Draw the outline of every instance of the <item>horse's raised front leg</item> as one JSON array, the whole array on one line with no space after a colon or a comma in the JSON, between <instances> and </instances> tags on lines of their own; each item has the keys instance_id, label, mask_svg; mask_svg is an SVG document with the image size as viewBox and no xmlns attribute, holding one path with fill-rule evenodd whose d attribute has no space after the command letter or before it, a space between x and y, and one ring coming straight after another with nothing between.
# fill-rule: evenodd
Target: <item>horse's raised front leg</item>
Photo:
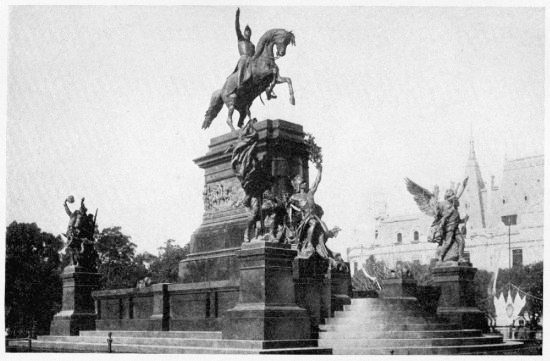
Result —
<instances>
[{"instance_id":1,"label":"horse's raised front leg","mask_svg":"<svg viewBox=\"0 0 550 361\"><path fill-rule=\"evenodd\" d=\"M228 114L227 123L230 127L232 132L233 131L235 130L235 129L232 123L232 118L234 110L234 106L233 105L229 105L228 108Z\"/></svg>"},{"instance_id":2,"label":"horse's raised front leg","mask_svg":"<svg viewBox=\"0 0 550 361\"><path fill-rule=\"evenodd\" d=\"M277 97L273 91L273 89L277 83L277 79L279 78L279 71L278 67L276 67L272 69L273 75L273 79L272 81L266 90L266 95L268 100L272 99L276 99Z\"/></svg>"},{"instance_id":3,"label":"horse's raised front leg","mask_svg":"<svg viewBox=\"0 0 550 361\"><path fill-rule=\"evenodd\" d=\"M291 79L287 77L282 77L278 75L276 80L277 84L286 83L288 84L289 89L290 99L289 100L292 105L295 105L295 100L293 88Z\"/></svg>"}]
</instances>

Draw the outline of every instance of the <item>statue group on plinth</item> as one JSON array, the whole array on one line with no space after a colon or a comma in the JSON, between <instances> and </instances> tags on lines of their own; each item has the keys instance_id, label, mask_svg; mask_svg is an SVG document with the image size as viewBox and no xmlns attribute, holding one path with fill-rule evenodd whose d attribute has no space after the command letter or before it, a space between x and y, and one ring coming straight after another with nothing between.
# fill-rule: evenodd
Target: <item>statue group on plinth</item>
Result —
<instances>
[{"instance_id":1,"label":"statue group on plinth","mask_svg":"<svg viewBox=\"0 0 550 361\"><path fill-rule=\"evenodd\" d=\"M318 175L310 189L301 174L295 175L292 180L289 176L287 188L276 195L273 191L273 182L268 165L258 159L258 135L254 126L256 119L251 117L250 110L251 103L264 92L268 100L276 98L273 89L276 84L287 83L289 87L290 103L295 104L291 79L280 76L275 60L286 54L286 47L290 44L295 45L295 37L292 32L281 29L268 30L260 39L256 48L251 41L251 28L247 26L242 34L239 21L241 10L237 9L235 24L240 57L234 70L225 81L223 88L214 92L202 126L208 128L225 103L229 110L227 122L233 132L232 116L235 109L241 114L237 125L240 129L237 141L227 151L232 151L231 166L245 193L242 204L249 210L249 215L244 233L244 242L258 241L294 244L297 248L299 258L307 259L316 254L334 267L342 266L343 262L337 259L326 245L327 240L338 235L340 228L329 229L322 219L323 209L315 203L314 196L321 180L322 168L321 150L314 142L311 136L306 140L309 153L309 160L316 165ZM247 115L249 120L245 125L244 120Z\"/></svg>"},{"instance_id":2,"label":"statue group on plinth","mask_svg":"<svg viewBox=\"0 0 550 361\"><path fill-rule=\"evenodd\" d=\"M445 192L443 201L439 201L439 187L434 187L433 193L424 188L407 178L406 183L407 189L414 197L414 199L421 211L430 216L435 217L428 232L428 241L438 244L436 255L438 262L454 261L461 262L467 262L464 256L467 215L461 219L458 209L459 205L459 199L467 186L468 178L457 185L455 189L451 187Z\"/></svg>"},{"instance_id":3,"label":"statue group on plinth","mask_svg":"<svg viewBox=\"0 0 550 361\"><path fill-rule=\"evenodd\" d=\"M67 203L74 203L74 197L70 196L65 199L63 204L66 212L70 219L65 236L67 240L66 252L69 254L70 264L72 266L85 268L92 272L96 272L98 255L95 249L95 245L94 236L96 232L96 228L97 210L95 215L91 213L87 213L87 209L84 203L85 198L81 199L80 208L71 213Z\"/></svg>"},{"instance_id":4,"label":"statue group on plinth","mask_svg":"<svg viewBox=\"0 0 550 361\"><path fill-rule=\"evenodd\" d=\"M272 191L272 182L265 165L257 158L257 146L258 136L254 126L254 119L242 129L240 136L233 148L231 163L235 174L245 192L243 203L249 210L249 216L244 235L244 242L261 241L295 244L297 248L299 258L307 259L315 254L327 260L334 268L343 265L326 245L328 239L336 237L341 228L329 229L321 218L324 213L322 209L315 201L314 197L320 183L322 174L322 163L321 148L315 144L313 137L309 136L306 140L308 146L309 160L313 162L317 170L317 176L310 189L300 173L291 180L292 192L284 190L279 197L275 196Z\"/></svg>"}]
</instances>

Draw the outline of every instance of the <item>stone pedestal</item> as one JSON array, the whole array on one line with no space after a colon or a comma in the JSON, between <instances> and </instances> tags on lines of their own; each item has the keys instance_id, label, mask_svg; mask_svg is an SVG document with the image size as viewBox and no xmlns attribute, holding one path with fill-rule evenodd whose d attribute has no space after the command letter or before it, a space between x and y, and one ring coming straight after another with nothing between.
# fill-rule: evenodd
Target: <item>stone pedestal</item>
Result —
<instances>
[{"instance_id":1,"label":"stone pedestal","mask_svg":"<svg viewBox=\"0 0 550 361\"><path fill-rule=\"evenodd\" d=\"M232 147L237 141L239 132L235 131L211 139L208 152L203 156L195 160L196 164L205 171L205 183L203 192L204 210L202 223L192 236L190 244L190 254L180 264L179 275L181 283L209 282L227 280L238 282L239 270L237 255L242 243L249 213L242 203L245 194L231 167ZM298 174L302 175L305 181L308 182L308 154L304 139L304 133L301 125L279 120L264 120L253 125L258 133L257 157L270 171L269 176L273 184L272 189L274 195L280 196L283 190L291 190L290 180Z\"/></svg>"},{"instance_id":2,"label":"stone pedestal","mask_svg":"<svg viewBox=\"0 0 550 361\"><path fill-rule=\"evenodd\" d=\"M382 298L416 298L416 293L417 281L412 278L390 278L382 281L382 289L379 295Z\"/></svg>"},{"instance_id":3,"label":"stone pedestal","mask_svg":"<svg viewBox=\"0 0 550 361\"><path fill-rule=\"evenodd\" d=\"M437 315L443 317L465 329L485 329L484 325L486 321L485 317L482 311L477 308L475 304L473 280L477 269L472 267L470 263L446 262L437 265L432 270L434 285L440 287L441 292L437 308Z\"/></svg>"},{"instance_id":4,"label":"stone pedestal","mask_svg":"<svg viewBox=\"0 0 550 361\"><path fill-rule=\"evenodd\" d=\"M94 301L91 294L93 291L98 289L100 274L96 273L91 273L81 267L67 266L61 275L63 286L62 310L54 316L50 328L50 335L78 335L80 330L95 330L95 321L96 317Z\"/></svg>"},{"instance_id":5,"label":"stone pedestal","mask_svg":"<svg viewBox=\"0 0 550 361\"><path fill-rule=\"evenodd\" d=\"M350 289L351 283L351 278L349 270L349 263L347 271L340 271L332 270L330 275L331 287L331 317L334 313L334 311L343 311L345 305L351 305Z\"/></svg>"},{"instance_id":6,"label":"stone pedestal","mask_svg":"<svg viewBox=\"0 0 550 361\"><path fill-rule=\"evenodd\" d=\"M170 313L168 287L169 283L163 283L159 284L155 284L151 286L153 293L153 313L149 320L149 325L148 329L151 330L168 331L169 329Z\"/></svg>"},{"instance_id":7,"label":"stone pedestal","mask_svg":"<svg viewBox=\"0 0 550 361\"><path fill-rule=\"evenodd\" d=\"M309 318L305 309L298 306L295 302L294 286L292 276L292 262L297 253L287 245L254 241L243 244L238 254L240 265L240 277L239 300L235 307L226 312L224 326L222 333L224 339L247 340L262 340L264 348L296 346L296 343L310 338L310 329ZM294 340L293 342L281 340Z\"/></svg>"},{"instance_id":8,"label":"stone pedestal","mask_svg":"<svg viewBox=\"0 0 550 361\"><path fill-rule=\"evenodd\" d=\"M310 319L311 331L311 337L316 338L319 332L319 325L323 323L324 319L331 317L331 280L328 274L328 261L315 254L308 259L296 258L293 263L293 272L296 300L297 304L307 310Z\"/></svg>"}]
</instances>

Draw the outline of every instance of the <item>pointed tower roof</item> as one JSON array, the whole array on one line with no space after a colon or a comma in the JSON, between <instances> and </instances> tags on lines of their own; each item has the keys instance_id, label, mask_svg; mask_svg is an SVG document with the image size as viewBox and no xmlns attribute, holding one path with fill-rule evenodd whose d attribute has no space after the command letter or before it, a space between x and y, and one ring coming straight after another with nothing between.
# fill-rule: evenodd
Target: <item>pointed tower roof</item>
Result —
<instances>
[{"instance_id":1,"label":"pointed tower roof","mask_svg":"<svg viewBox=\"0 0 550 361\"><path fill-rule=\"evenodd\" d=\"M469 184L473 185L474 181L476 185L481 190L485 189L485 182L483 181L479 165L477 161L474 144L473 136L471 136L470 143L470 147L468 160L466 165L465 176L470 177Z\"/></svg>"},{"instance_id":2,"label":"pointed tower roof","mask_svg":"<svg viewBox=\"0 0 550 361\"><path fill-rule=\"evenodd\" d=\"M468 222L468 229L474 229L485 228L486 222L486 187L482 177L480 168L476 156L473 137L471 134L470 141L470 145L469 154L465 169L465 177L469 177L468 185L461 199L461 214L468 214L470 218Z\"/></svg>"}]
</instances>

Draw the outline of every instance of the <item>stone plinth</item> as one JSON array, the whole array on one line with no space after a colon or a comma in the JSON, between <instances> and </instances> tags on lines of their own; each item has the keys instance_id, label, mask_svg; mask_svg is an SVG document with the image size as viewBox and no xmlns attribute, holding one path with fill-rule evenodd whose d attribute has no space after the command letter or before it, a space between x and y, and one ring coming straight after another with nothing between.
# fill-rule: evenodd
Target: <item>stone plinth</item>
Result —
<instances>
[{"instance_id":1,"label":"stone plinth","mask_svg":"<svg viewBox=\"0 0 550 361\"><path fill-rule=\"evenodd\" d=\"M296 258L293 263L293 271L296 299L297 304L307 310L310 319L311 331L311 337L318 337L319 326L324 319L331 317L331 280L328 271L329 264L328 261L315 254L308 259Z\"/></svg>"},{"instance_id":2,"label":"stone plinth","mask_svg":"<svg viewBox=\"0 0 550 361\"><path fill-rule=\"evenodd\" d=\"M205 171L205 184L203 192L204 210L202 224L193 234L190 244L190 254L180 264L179 275L181 283L211 282L227 280L238 281L239 269L237 254L243 241L249 211L243 205L244 192L231 167L232 146L237 142L239 132L235 131L211 139L207 154L195 160L196 164ZM282 191L291 189L289 180L297 174L303 175L304 181L308 182L308 157L307 148L304 142L304 133L301 125L278 120L264 120L253 125L258 132L257 157L271 170L269 176L273 183L272 191L279 197Z\"/></svg>"},{"instance_id":3,"label":"stone plinth","mask_svg":"<svg viewBox=\"0 0 550 361\"><path fill-rule=\"evenodd\" d=\"M382 281L382 289L380 292L379 297L384 298L404 298L416 298L416 293L417 281L412 278L403 278L394 278L386 279Z\"/></svg>"},{"instance_id":4,"label":"stone plinth","mask_svg":"<svg viewBox=\"0 0 550 361\"><path fill-rule=\"evenodd\" d=\"M310 329L309 318L305 309L298 306L295 302L294 286L292 276L292 262L296 255L296 251L291 249L289 245L257 242L244 243L238 253L240 264L240 276L239 299L235 307L226 312L224 326L222 333L224 339L249 340L262 340L265 348L270 348L270 344L276 344L280 347L285 347L283 340L293 340L292 344L295 346L297 341L310 339Z\"/></svg>"},{"instance_id":5,"label":"stone plinth","mask_svg":"<svg viewBox=\"0 0 550 361\"><path fill-rule=\"evenodd\" d=\"M168 283L161 283L152 285L153 297L153 313L150 318L149 326L149 330L157 330L168 331L169 329L170 308L169 301L170 303L168 292Z\"/></svg>"},{"instance_id":6,"label":"stone plinth","mask_svg":"<svg viewBox=\"0 0 550 361\"><path fill-rule=\"evenodd\" d=\"M96 273L92 273L81 267L67 266L61 275L63 286L62 310L54 316L50 328L50 335L78 335L80 330L95 330L95 321L96 317L95 306L91 293L98 288L100 274Z\"/></svg>"},{"instance_id":7,"label":"stone plinth","mask_svg":"<svg viewBox=\"0 0 550 361\"><path fill-rule=\"evenodd\" d=\"M350 293L351 285L351 278L350 274L349 269L349 264L347 264L348 270L332 270L330 275L331 279L331 315L333 315L335 311L344 311L344 305L351 305L351 291Z\"/></svg>"},{"instance_id":8,"label":"stone plinth","mask_svg":"<svg viewBox=\"0 0 550 361\"><path fill-rule=\"evenodd\" d=\"M484 325L486 322L483 312L477 308L475 304L473 280L477 269L472 267L470 263L445 262L436 265L432 270L434 286L440 287L441 292L437 308L437 315L446 318L451 322L459 325L464 329L485 329Z\"/></svg>"}]
</instances>

